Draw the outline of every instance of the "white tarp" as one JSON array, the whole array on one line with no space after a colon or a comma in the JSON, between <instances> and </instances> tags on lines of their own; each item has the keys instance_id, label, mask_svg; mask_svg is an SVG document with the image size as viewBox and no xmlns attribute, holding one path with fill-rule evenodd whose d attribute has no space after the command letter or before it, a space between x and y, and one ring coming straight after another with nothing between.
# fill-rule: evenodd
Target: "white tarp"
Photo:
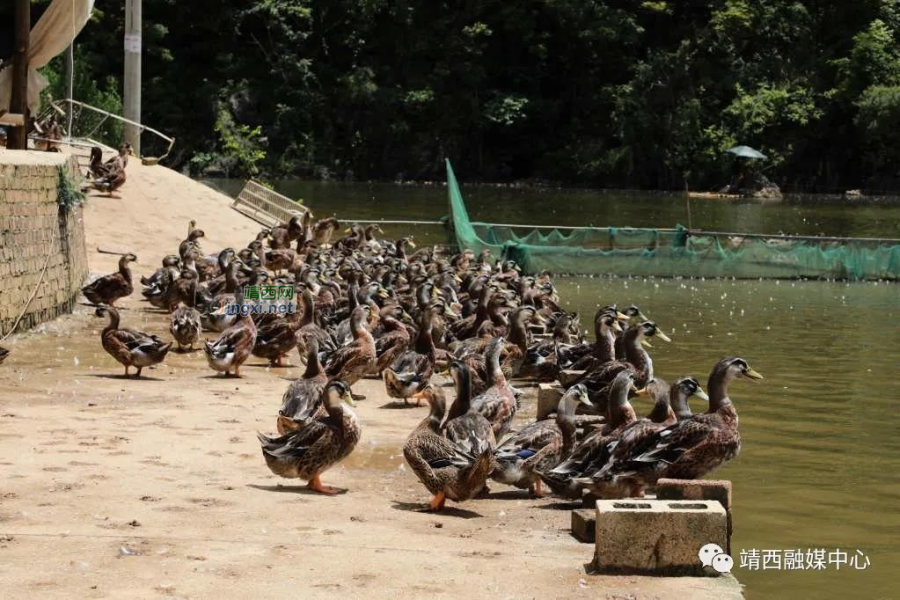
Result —
<instances>
[{"instance_id":1,"label":"white tarp","mask_svg":"<svg viewBox=\"0 0 900 600\"><path fill-rule=\"evenodd\" d=\"M48 84L47 79L37 71L66 49L88 21L94 4L94 0L53 0L31 31L28 55L29 64L28 79L28 107L33 112L37 111L41 92ZM9 110L12 82L12 65L0 71L0 112Z\"/></svg>"}]
</instances>

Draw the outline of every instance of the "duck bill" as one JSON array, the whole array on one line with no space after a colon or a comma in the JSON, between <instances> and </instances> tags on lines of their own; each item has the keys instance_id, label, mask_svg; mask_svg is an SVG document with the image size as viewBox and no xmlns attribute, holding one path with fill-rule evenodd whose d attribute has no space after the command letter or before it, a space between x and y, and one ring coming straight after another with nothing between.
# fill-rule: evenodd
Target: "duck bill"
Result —
<instances>
[{"instance_id":1,"label":"duck bill","mask_svg":"<svg viewBox=\"0 0 900 600\"><path fill-rule=\"evenodd\" d=\"M342 401L351 407L355 407L357 405L356 404L351 394L352 393L346 392L341 397Z\"/></svg>"},{"instance_id":2,"label":"duck bill","mask_svg":"<svg viewBox=\"0 0 900 600\"><path fill-rule=\"evenodd\" d=\"M752 380L762 380L765 378L759 373L752 368L748 368L744 375L748 378Z\"/></svg>"},{"instance_id":3,"label":"duck bill","mask_svg":"<svg viewBox=\"0 0 900 600\"><path fill-rule=\"evenodd\" d=\"M636 386L632 386L633 391L634 391L637 396L644 396L649 394L647 387L639 388L639 390Z\"/></svg>"},{"instance_id":4,"label":"duck bill","mask_svg":"<svg viewBox=\"0 0 900 600\"><path fill-rule=\"evenodd\" d=\"M583 405L588 407L592 407L594 406L592 402L590 400L587 394L588 393L583 393L583 394L579 396L579 402Z\"/></svg>"},{"instance_id":5,"label":"duck bill","mask_svg":"<svg viewBox=\"0 0 900 600\"><path fill-rule=\"evenodd\" d=\"M616 311L616 317L617 319L622 321L626 321L626 322L630 320L629 316L619 311Z\"/></svg>"},{"instance_id":6,"label":"duck bill","mask_svg":"<svg viewBox=\"0 0 900 600\"><path fill-rule=\"evenodd\" d=\"M706 392L699 388L694 392L694 394L693 395L705 401L709 402L709 397Z\"/></svg>"},{"instance_id":7,"label":"duck bill","mask_svg":"<svg viewBox=\"0 0 900 600\"><path fill-rule=\"evenodd\" d=\"M656 338L657 337L666 342L671 342L671 338L670 338L660 330L657 330L656 334Z\"/></svg>"},{"instance_id":8,"label":"duck bill","mask_svg":"<svg viewBox=\"0 0 900 600\"><path fill-rule=\"evenodd\" d=\"M613 321L611 328L616 332L622 332L623 330L622 326L617 322L619 321Z\"/></svg>"},{"instance_id":9,"label":"duck bill","mask_svg":"<svg viewBox=\"0 0 900 600\"><path fill-rule=\"evenodd\" d=\"M643 338L645 339L641 339L641 343L644 347L648 348L652 348L653 347L650 342L647 339Z\"/></svg>"},{"instance_id":10,"label":"duck bill","mask_svg":"<svg viewBox=\"0 0 900 600\"><path fill-rule=\"evenodd\" d=\"M408 246L413 249L415 249L417 246L411 239L407 241Z\"/></svg>"}]
</instances>

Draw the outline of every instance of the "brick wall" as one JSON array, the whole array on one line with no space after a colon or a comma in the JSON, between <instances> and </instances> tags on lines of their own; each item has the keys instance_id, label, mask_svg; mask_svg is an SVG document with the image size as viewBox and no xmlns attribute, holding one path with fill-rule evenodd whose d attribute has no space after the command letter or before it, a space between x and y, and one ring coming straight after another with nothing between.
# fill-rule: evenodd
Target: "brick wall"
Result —
<instances>
[{"instance_id":1,"label":"brick wall","mask_svg":"<svg viewBox=\"0 0 900 600\"><path fill-rule=\"evenodd\" d=\"M71 311L88 270L81 208L70 210L61 209L57 201L60 167L77 176L78 169L75 157L54 153L0 151L0 335L8 333L33 292L38 289L17 328L21 331Z\"/></svg>"}]
</instances>

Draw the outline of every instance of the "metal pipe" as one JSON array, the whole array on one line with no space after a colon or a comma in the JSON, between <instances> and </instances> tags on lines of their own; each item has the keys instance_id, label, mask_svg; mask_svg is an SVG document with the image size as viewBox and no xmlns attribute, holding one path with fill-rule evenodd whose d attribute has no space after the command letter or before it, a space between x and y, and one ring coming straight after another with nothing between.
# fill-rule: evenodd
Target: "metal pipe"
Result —
<instances>
[{"instance_id":1,"label":"metal pipe","mask_svg":"<svg viewBox=\"0 0 900 600\"><path fill-rule=\"evenodd\" d=\"M339 220L347 223L366 224L377 224L400 225L446 225L444 221L405 220L376 220L340 218Z\"/></svg>"},{"instance_id":2,"label":"metal pipe","mask_svg":"<svg viewBox=\"0 0 900 600\"><path fill-rule=\"evenodd\" d=\"M760 234L729 232L710 231L697 229L690 229L685 231L688 235L701 236L717 236L740 237L757 239L810 241L823 242L821 241L854 242L887 243L900 244L900 239L886 238L848 237L795 235L775 234Z\"/></svg>"},{"instance_id":3,"label":"metal pipe","mask_svg":"<svg viewBox=\"0 0 900 600\"><path fill-rule=\"evenodd\" d=\"M519 224L493 223L481 222L471 222L472 225L501 227L520 228L543 229L574 230L585 229L607 229L611 227L586 226L567 226L545 225ZM656 231L663 232L675 232L679 230L673 228L655 228ZM613 227L617 229L640 229L642 228L622 227Z\"/></svg>"}]
</instances>

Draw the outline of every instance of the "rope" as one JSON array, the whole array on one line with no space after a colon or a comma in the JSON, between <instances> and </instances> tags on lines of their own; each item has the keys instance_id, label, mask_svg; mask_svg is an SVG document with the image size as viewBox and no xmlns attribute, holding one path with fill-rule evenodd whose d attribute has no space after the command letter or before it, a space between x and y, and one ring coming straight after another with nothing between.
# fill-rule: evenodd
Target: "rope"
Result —
<instances>
[{"instance_id":1,"label":"rope","mask_svg":"<svg viewBox=\"0 0 900 600\"><path fill-rule=\"evenodd\" d=\"M53 236L50 252L48 253L41 271L39 279L26 303L16 319L12 327L0 340L0 341L4 341L13 334L33 301L44 279L50 260L54 253L56 248L56 236Z\"/></svg>"}]
</instances>

